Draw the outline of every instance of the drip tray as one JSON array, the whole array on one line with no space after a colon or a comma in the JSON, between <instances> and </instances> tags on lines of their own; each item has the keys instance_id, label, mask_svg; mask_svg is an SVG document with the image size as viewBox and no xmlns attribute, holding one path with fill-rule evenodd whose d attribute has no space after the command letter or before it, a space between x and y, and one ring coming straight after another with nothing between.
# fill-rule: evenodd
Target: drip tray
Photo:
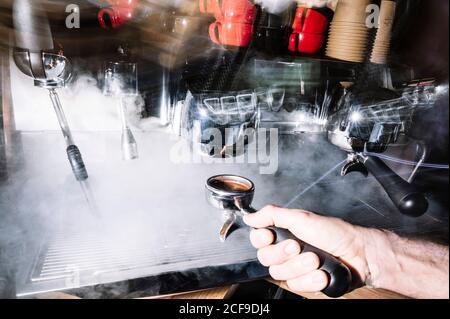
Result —
<instances>
[{"instance_id":1,"label":"drip tray","mask_svg":"<svg viewBox=\"0 0 450 319\"><path fill-rule=\"evenodd\" d=\"M112 283L164 274L208 267L216 267L248 262L256 260L256 253L248 241L248 229L239 229L232 233L226 243L221 243L218 239L209 242L202 240L188 240L182 236L171 242L155 242L155 238L150 237L145 240L134 241L128 239L124 241L117 238L92 233L72 234L61 233L54 236L41 247L36 259L21 278L27 278L18 287L17 293L19 297L52 291L65 290L95 285Z\"/></svg>"}]
</instances>

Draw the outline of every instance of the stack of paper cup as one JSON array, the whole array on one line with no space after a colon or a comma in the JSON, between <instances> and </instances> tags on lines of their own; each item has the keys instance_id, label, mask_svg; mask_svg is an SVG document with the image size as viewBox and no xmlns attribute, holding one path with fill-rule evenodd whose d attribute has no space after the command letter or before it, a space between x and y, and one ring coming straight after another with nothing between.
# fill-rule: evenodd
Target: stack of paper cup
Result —
<instances>
[{"instance_id":1,"label":"stack of paper cup","mask_svg":"<svg viewBox=\"0 0 450 319\"><path fill-rule=\"evenodd\" d=\"M370 62L377 64L385 64L390 50L390 45L393 22L395 17L396 3L393 1L383 0L381 4L378 24L378 28L372 51Z\"/></svg>"},{"instance_id":2,"label":"stack of paper cup","mask_svg":"<svg viewBox=\"0 0 450 319\"><path fill-rule=\"evenodd\" d=\"M326 56L333 58L353 62L363 62L366 56L369 37L369 29L366 25L366 20L367 16L366 9L371 2L370 0L339 0L336 9L335 14L331 23L329 36L326 51Z\"/></svg>"}]
</instances>

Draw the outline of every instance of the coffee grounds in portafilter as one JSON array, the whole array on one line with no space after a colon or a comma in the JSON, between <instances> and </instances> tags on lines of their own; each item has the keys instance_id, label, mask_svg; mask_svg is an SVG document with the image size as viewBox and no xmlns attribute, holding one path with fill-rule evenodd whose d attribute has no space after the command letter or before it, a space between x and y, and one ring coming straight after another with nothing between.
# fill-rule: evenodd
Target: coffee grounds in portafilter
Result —
<instances>
[{"instance_id":1,"label":"coffee grounds in portafilter","mask_svg":"<svg viewBox=\"0 0 450 319\"><path fill-rule=\"evenodd\" d=\"M246 192L250 190L252 186L245 183L231 179L224 178L222 179L214 179L210 181L210 186L218 190L220 190L230 192Z\"/></svg>"}]
</instances>

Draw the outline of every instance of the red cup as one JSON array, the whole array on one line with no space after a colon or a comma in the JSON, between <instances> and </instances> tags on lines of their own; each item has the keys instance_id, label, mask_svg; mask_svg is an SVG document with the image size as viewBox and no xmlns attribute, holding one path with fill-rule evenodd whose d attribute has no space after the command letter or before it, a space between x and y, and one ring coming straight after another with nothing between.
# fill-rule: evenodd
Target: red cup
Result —
<instances>
[{"instance_id":1,"label":"red cup","mask_svg":"<svg viewBox=\"0 0 450 319\"><path fill-rule=\"evenodd\" d=\"M104 8L98 12L97 17L101 27L106 29L110 27L115 28L119 27L127 21L133 18L135 10L136 9L138 0L105 0L109 3L110 7Z\"/></svg>"},{"instance_id":2,"label":"red cup","mask_svg":"<svg viewBox=\"0 0 450 319\"><path fill-rule=\"evenodd\" d=\"M253 24L226 22L224 23L217 21L210 25L209 30L210 37L213 42L220 45L240 47L248 46L252 37L253 31Z\"/></svg>"},{"instance_id":3,"label":"red cup","mask_svg":"<svg viewBox=\"0 0 450 319\"><path fill-rule=\"evenodd\" d=\"M241 23L253 23L254 18L256 14L256 9L252 2L248 0L219 0L219 5L215 7L215 11L214 14L217 20L222 22Z\"/></svg>"},{"instance_id":4,"label":"red cup","mask_svg":"<svg viewBox=\"0 0 450 319\"><path fill-rule=\"evenodd\" d=\"M299 32L318 34L323 34L326 30L328 23L328 21L326 17L316 10L304 7L297 7L294 21L292 27L294 33L301 33Z\"/></svg>"},{"instance_id":5,"label":"red cup","mask_svg":"<svg viewBox=\"0 0 450 319\"><path fill-rule=\"evenodd\" d=\"M294 33L290 36L288 49L292 52L299 52L307 54L312 54L316 53L320 50L323 45L326 37L322 34L305 33L299 32L301 33Z\"/></svg>"},{"instance_id":6,"label":"red cup","mask_svg":"<svg viewBox=\"0 0 450 319\"><path fill-rule=\"evenodd\" d=\"M219 45L223 44L220 42L221 30L221 23L216 21L209 25L209 34L212 41L217 44Z\"/></svg>"}]
</instances>

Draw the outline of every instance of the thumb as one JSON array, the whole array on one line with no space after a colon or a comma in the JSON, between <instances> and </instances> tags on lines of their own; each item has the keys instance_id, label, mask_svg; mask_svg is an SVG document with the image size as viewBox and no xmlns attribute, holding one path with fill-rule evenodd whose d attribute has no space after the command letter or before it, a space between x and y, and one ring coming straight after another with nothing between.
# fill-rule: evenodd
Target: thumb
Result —
<instances>
[{"instance_id":1,"label":"thumb","mask_svg":"<svg viewBox=\"0 0 450 319\"><path fill-rule=\"evenodd\" d=\"M255 228L264 228L272 226L287 229L302 241L327 252L337 257L341 257L349 253L348 249L352 246L355 238L355 227L339 219L330 217L326 217L302 210L281 208L274 206L267 206L257 213L246 215L243 221L248 225Z\"/></svg>"}]
</instances>

